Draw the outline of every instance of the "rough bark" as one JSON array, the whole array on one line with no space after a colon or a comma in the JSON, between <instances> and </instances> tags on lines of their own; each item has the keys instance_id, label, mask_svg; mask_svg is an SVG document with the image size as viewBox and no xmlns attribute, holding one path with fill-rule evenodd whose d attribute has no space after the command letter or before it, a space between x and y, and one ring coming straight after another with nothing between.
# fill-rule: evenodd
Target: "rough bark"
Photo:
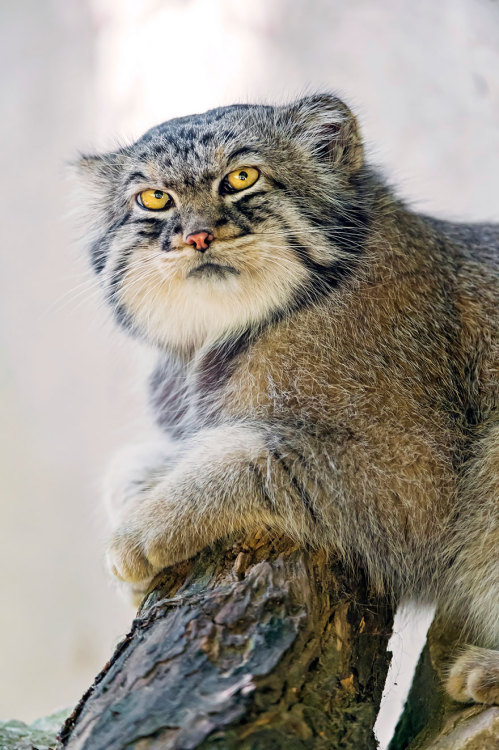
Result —
<instances>
[{"instance_id":1,"label":"rough bark","mask_svg":"<svg viewBox=\"0 0 499 750\"><path fill-rule=\"evenodd\" d=\"M459 633L452 630L448 624L437 618L430 628L426 645L422 653L404 711L395 731L388 750L499 750L499 707L478 705L465 705L457 703L447 696L443 688L446 669L460 642Z\"/></svg>"},{"instance_id":2,"label":"rough bark","mask_svg":"<svg viewBox=\"0 0 499 750\"><path fill-rule=\"evenodd\" d=\"M386 646L391 630L392 612L387 603L371 596L362 573L347 575L341 565L326 559L322 554L302 551L285 539L271 541L263 535L225 548L221 545L162 573L142 606L128 634L66 722L60 736L60 746L74 750L173 749L264 750L333 749L369 750L376 747L373 729L389 662Z\"/></svg>"}]
</instances>

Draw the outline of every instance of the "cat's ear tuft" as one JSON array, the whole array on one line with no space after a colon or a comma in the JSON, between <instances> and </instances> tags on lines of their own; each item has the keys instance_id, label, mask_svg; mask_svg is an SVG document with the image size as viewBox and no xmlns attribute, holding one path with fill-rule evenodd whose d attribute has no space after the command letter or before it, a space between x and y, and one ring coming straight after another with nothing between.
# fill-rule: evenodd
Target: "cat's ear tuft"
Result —
<instances>
[{"instance_id":1,"label":"cat's ear tuft","mask_svg":"<svg viewBox=\"0 0 499 750\"><path fill-rule=\"evenodd\" d=\"M364 160L363 146L359 128L356 118L344 102L336 96L329 94L318 94L301 98L288 109L300 133L306 137L315 153L320 157L329 159L334 167L348 174L354 174L362 167Z\"/></svg>"}]
</instances>

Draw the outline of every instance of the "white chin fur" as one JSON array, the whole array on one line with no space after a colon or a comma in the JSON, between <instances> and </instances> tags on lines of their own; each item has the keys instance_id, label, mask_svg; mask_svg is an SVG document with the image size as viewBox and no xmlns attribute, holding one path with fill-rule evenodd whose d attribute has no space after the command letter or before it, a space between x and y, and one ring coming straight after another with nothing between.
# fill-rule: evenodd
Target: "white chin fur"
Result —
<instances>
[{"instance_id":1,"label":"white chin fur","mask_svg":"<svg viewBox=\"0 0 499 750\"><path fill-rule=\"evenodd\" d=\"M161 347L194 348L257 324L265 319L274 311L288 306L296 290L306 278L308 273L301 263L288 261L287 274L273 273L267 270L252 273L242 268L239 275L228 273L222 278L213 274L185 278L185 274L173 274L168 277L149 272L144 275L143 270L135 271L132 265L123 282L119 299L148 339Z\"/></svg>"}]
</instances>

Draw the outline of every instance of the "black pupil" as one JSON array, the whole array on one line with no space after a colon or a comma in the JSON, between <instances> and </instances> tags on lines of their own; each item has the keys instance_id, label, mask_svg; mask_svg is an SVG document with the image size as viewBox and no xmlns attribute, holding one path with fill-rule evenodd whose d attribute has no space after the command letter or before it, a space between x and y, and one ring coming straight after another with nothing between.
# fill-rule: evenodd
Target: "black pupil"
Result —
<instances>
[{"instance_id":1,"label":"black pupil","mask_svg":"<svg viewBox=\"0 0 499 750\"><path fill-rule=\"evenodd\" d=\"M158 190L154 191L154 198L159 200L160 199L163 197L163 192Z\"/></svg>"},{"instance_id":2,"label":"black pupil","mask_svg":"<svg viewBox=\"0 0 499 750\"><path fill-rule=\"evenodd\" d=\"M239 179L244 181L245 180L248 178L248 175L246 171L241 171L239 174Z\"/></svg>"}]
</instances>

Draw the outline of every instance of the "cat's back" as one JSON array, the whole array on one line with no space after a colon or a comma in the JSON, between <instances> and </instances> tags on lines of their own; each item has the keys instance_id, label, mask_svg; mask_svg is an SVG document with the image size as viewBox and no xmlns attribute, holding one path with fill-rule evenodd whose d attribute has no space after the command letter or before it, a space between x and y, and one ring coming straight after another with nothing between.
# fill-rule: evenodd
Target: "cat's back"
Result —
<instances>
[{"instance_id":1,"label":"cat's back","mask_svg":"<svg viewBox=\"0 0 499 750\"><path fill-rule=\"evenodd\" d=\"M465 280L467 276L481 278L482 288L477 291L483 291L484 282L490 292L499 294L499 224L491 223L463 223L447 221L425 216L423 218L432 232L438 236L443 242L444 252L450 254L457 263L457 269L461 279Z\"/></svg>"},{"instance_id":2,"label":"cat's back","mask_svg":"<svg viewBox=\"0 0 499 750\"><path fill-rule=\"evenodd\" d=\"M483 418L489 416L499 408L499 224L485 223L464 224L424 217L433 234L439 238L440 255L444 269L449 269L450 278L443 288L449 299L449 317L454 317L459 336L455 359L466 374L466 384L473 396L472 410Z\"/></svg>"},{"instance_id":3,"label":"cat's back","mask_svg":"<svg viewBox=\"0 0 499 750\"><path fill-rule=\"evenodd\" d=\"M454 288L455 302L462 319L464 327L476 327L496 344L499 336L499 224L486 223L464 224L431 219L430 223L433 231L437 232L442 241L443 254L450 256L454 271Z\"/></svg>"}]
</instances>

